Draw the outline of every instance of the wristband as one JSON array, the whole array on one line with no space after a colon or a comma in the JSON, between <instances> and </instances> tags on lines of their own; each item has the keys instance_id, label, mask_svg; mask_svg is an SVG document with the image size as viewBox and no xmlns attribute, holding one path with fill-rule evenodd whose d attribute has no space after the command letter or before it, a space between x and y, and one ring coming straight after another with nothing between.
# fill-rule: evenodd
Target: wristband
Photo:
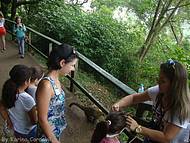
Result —
<instances>
[{"instance_id":1,"label":"wristband","mask_svg":"<svg viewBox=\"0 0 190 143\"><path fill-rule=\"evenodd\" d=\"M137 133L141 133L142 129L142 126L140 125L138 125L135 129L134 131Z\"/></svg>"}]
</instances>

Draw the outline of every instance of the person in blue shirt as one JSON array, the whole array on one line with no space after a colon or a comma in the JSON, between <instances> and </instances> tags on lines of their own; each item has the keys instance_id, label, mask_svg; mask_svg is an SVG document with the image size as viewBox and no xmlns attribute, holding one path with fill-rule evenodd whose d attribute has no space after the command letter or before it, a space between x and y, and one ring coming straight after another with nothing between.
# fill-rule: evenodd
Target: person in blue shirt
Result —
<instances>
[{"instance_id":1,"label":"person in blue shirt","mask_svg":"<svg viewBox=\"0 0 190 143\"><path fill-rule=\"evenodd\" d=\"M24 24L22 22L21 17L16 17L16 24L14 25L14 29L13 30L16 35L17 41L18 41L19 49L20 58L24 58L24 54L25 50L24 46L25 44L25 36L26 28Z\"/></svg>"}]
</instances>

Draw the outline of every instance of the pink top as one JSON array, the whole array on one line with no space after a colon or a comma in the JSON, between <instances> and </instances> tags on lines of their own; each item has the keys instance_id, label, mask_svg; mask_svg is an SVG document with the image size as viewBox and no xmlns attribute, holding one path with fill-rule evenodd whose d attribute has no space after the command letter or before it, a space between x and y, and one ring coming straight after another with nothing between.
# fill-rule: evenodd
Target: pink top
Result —
<instances>
[{"instance_id":1,"label":"pink top","mask_svg":"<svg viewBox=\"0 0 190 143\"><path fill-rule=\"evenodd\" d=\"M104 137L101 141L100 143L120 143L120 142L117 137L111 138Z\"/></svg>"}]
</instances>

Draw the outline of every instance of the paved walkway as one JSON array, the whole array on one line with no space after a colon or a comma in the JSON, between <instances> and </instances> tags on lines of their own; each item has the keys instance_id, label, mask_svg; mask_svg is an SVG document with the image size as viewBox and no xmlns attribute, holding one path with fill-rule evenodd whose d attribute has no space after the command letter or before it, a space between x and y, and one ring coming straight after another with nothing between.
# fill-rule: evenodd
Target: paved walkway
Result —
<instances>
[{"instance_id":1,"label":"paved walkway","mask_svg":"<svg viewBox=\"0 0 190 143\"><path fill-rule=\"evenodd\" d=\"M69 106L68 108L69 103L73 102L74 100L75 102L77 101L76 97L67 91L66 92L66 104L67 102L66 109L66 117L68 124L68 125L63 134L61 138L61 142L64 143L90 143L90 137L91 137L94 126L86 121L86 118L83 112L79 109L75 107L70 108ZM16 64L24 64L29 66L38 65L37 60L34 59L34 57L28 54L27 53L24 59L19 58L17 46L15 42L7 40L7 41L6 45L7 49L4 53L0 53L0 95L1 95L3 83L9 78L8 74L11 68ZM2 118L0 121L0 126L2 130ZM2 142L1 140L0 138L0 142Z\"/></svg>"}]
</instances>

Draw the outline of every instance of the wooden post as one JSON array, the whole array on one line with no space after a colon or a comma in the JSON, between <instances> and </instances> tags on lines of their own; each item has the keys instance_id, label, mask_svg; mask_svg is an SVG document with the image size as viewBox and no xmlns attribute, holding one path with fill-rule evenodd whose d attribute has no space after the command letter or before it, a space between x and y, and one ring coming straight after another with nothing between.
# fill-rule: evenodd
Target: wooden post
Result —
<instances>
[{"instance_id":1,"label":"wooden post","mask_svg":"<svg viewBox=\"0 0 190 143\"><path fill-rule=\"evenodd\" d=\"M11 35L11 40L15 42L16 40L14 35L14 31Z\"/></svg>"},{"instance_id":2,"label":"wooden post","mask_svg":"<svg viewBox=\"0 0 190 143\"><path fill-rule=\"evenodd\" d=\"M32 43L31 40L32 40L31 37L31 32L29 30L28 35L28 43L31 44Z\"/></svg>"},{"instance_id":3,"label":"wooden post","mask_svg":"<svg viewBox=\"0 0 190 143\"><path fill-rule=\"evenodd\" d=\"M71 71L71 75L70 73L71 78L74 78L76 73L78 69L78 60L77 63L75 65L75 71ZM74 92L74 84L70 79L70 90L69 88L70 92Z\"/></svg>"},{"instance_id":4,"label":"wooden post","mask_svg":"<svg viewBox=\"0 0 190 143\"><path fill-rule=\"evenodd\" d=\"M26 43L27 41L29 45L31 45L32 42L30 41L32 40L31 37L31 32L29 30L28 35L26 38L27 38L26 41L27 39ZM29 46L28 47L28 51L31 52L30 46Z\"/></svg>"},{"instance_id":5,"label":"wooden post","mask_svg":"<svg viewBox=\"0 0 190 143\"><path fill-rule=\"evenodd\" d=\"M74 85L72 81L70 81L70 92L74 92ZM72 70L70 75L72 79L73 77L74 79L75 72L73 71Z\"/></svg>"},{"instance_id":6,"label":"wooden post","mask_svg":"<svg viewBox=\"0 0 190 143\"><path fill-rule=\"evenodd\" d=\"M49 56L50 54L51 53L53 44L51 43L49 43Z\"/></svg>"}]
</instances>

